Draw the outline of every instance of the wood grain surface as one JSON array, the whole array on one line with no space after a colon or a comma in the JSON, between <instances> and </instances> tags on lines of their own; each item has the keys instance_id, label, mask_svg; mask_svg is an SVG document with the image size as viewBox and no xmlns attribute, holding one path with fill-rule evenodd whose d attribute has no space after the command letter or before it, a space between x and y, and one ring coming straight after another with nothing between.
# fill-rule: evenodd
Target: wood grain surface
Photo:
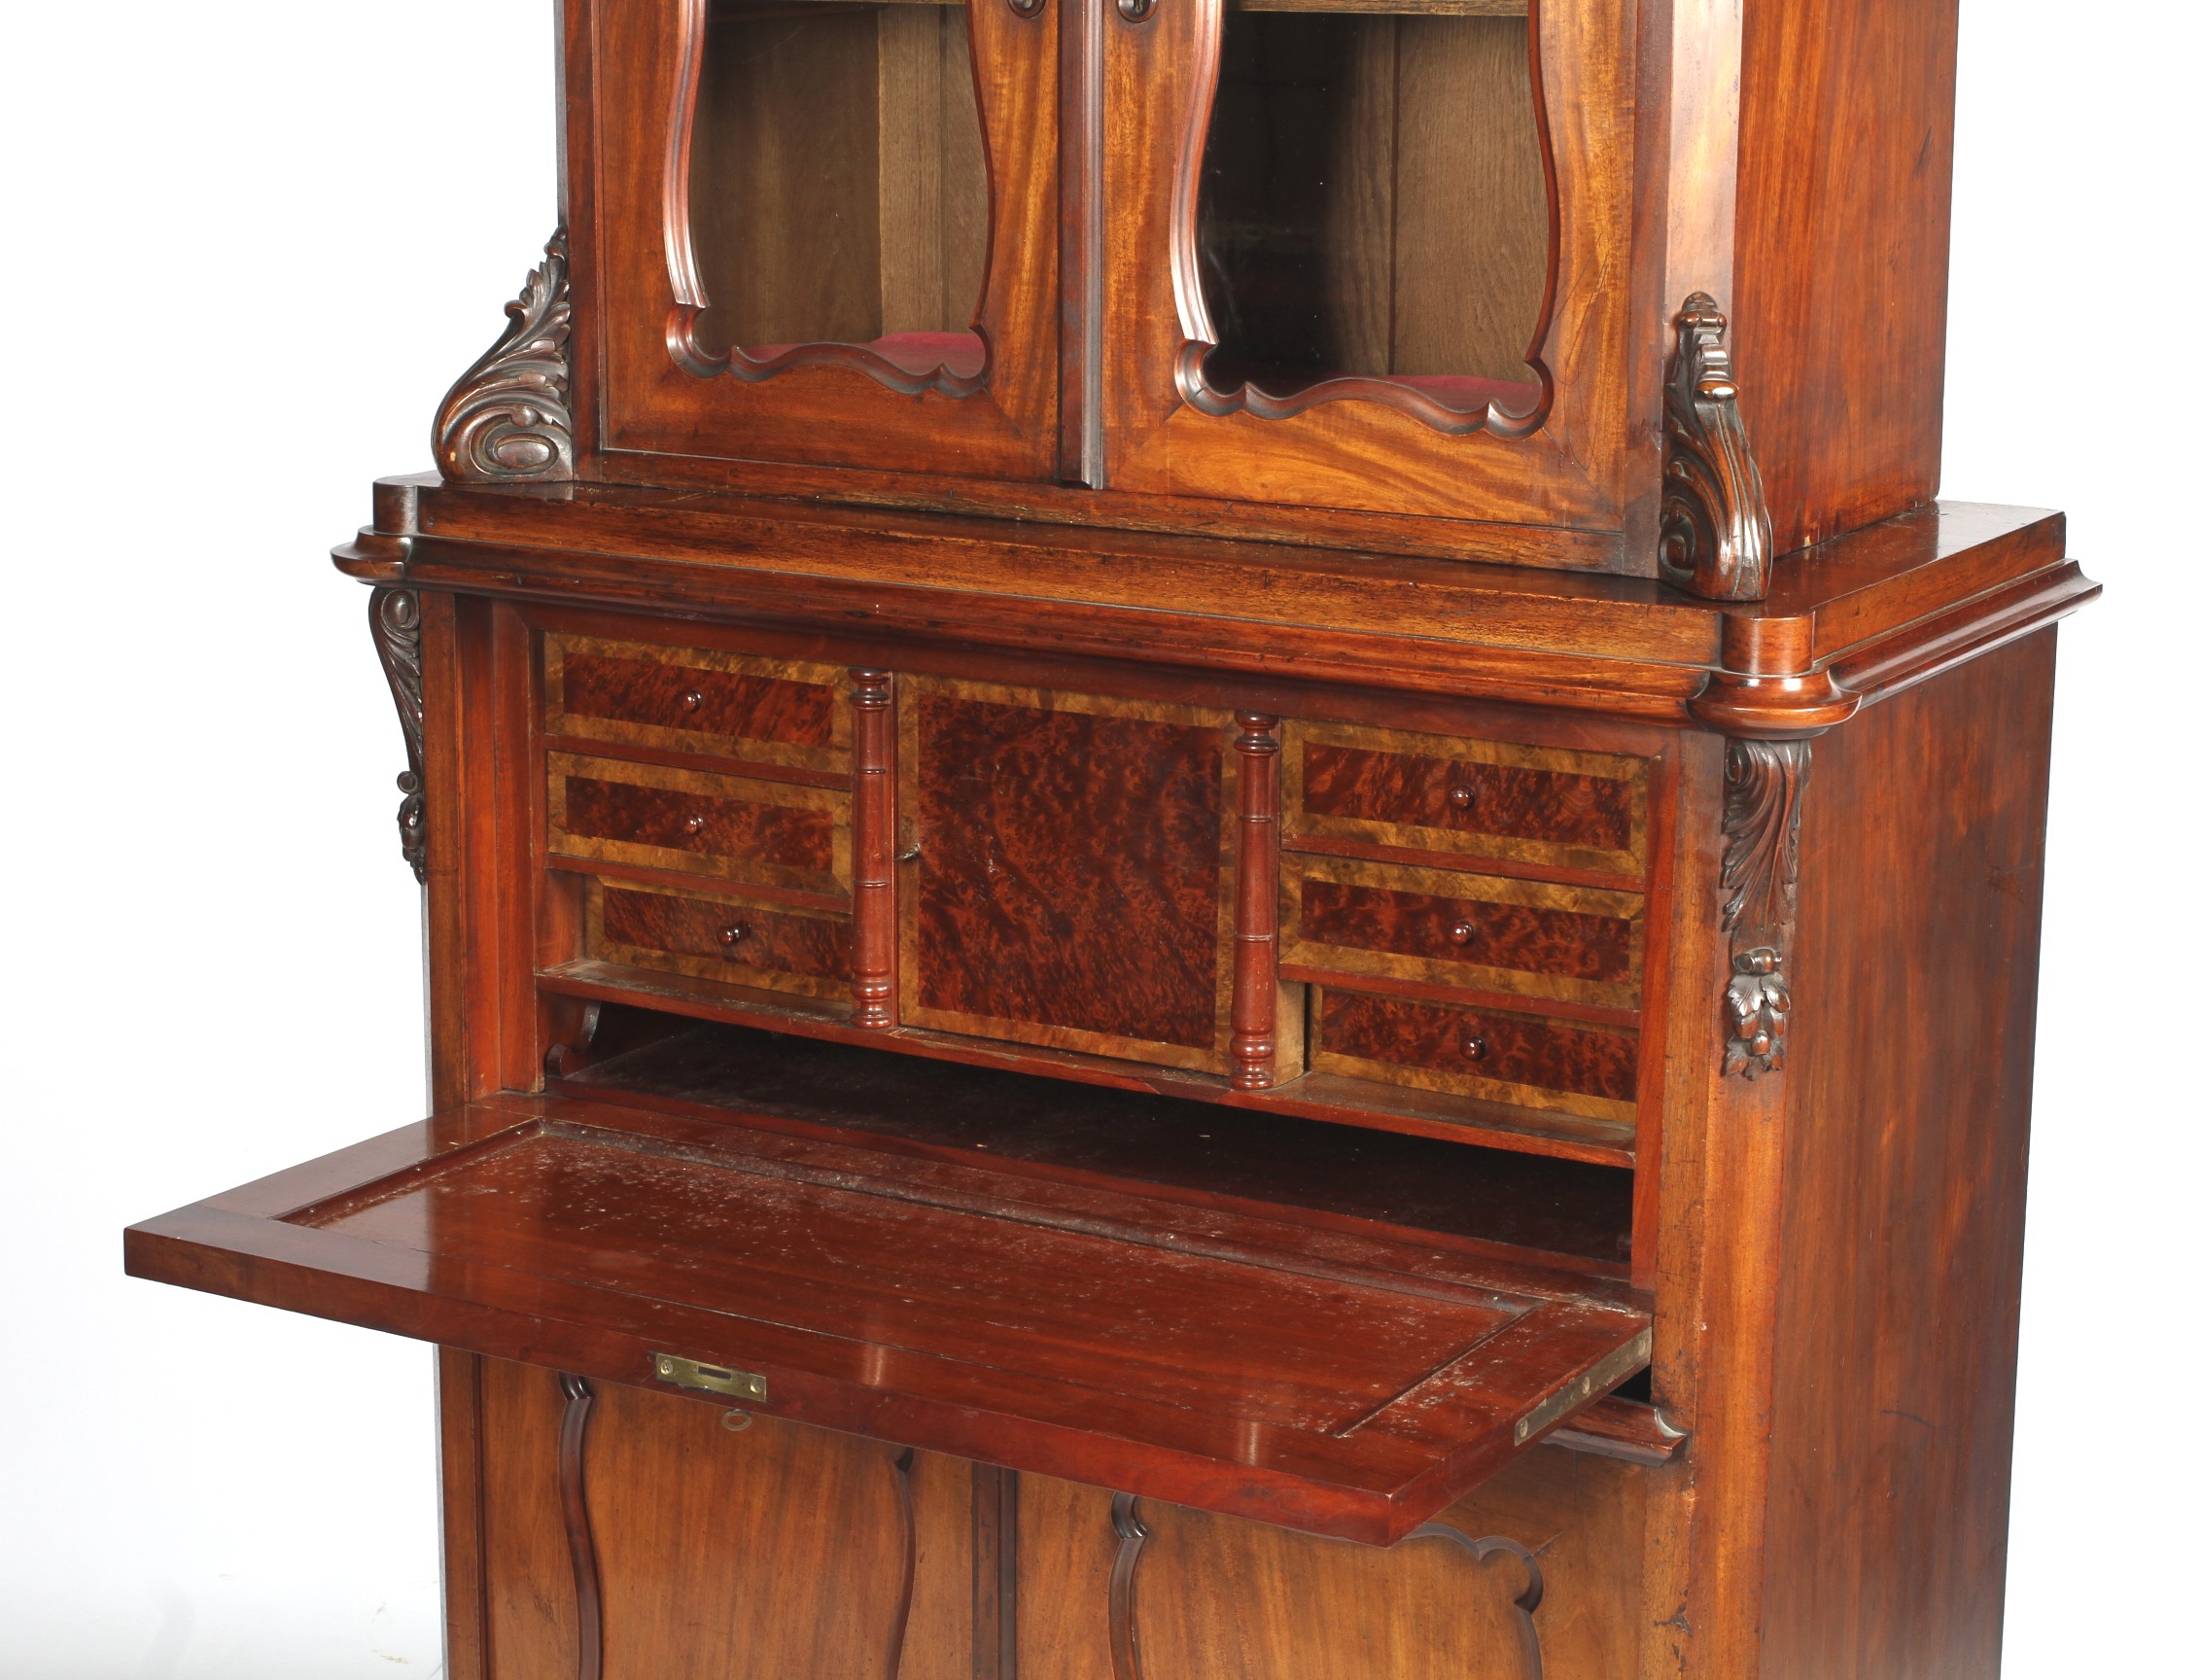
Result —
<instances>
[{"instance_id":1,"label":"wood grain surface","mask_svg":"<svg viewBox=\"0 0 2202 1680\"><path fill-rule=\"evenodd\" d=\"M1341 837L1406 849L1476 855L1639 876L1645 860L1646 773L1642 761L1610 755L1325 724L1296 724L1287 728L1284 769L1287 837Z\"/></svg>"},{"instance_id":2,"label":"wood grain surface","mask_svg":"<svg viewBox=\"0 0 2202 1680\"><path fill-rule=\"evenodd\" d=\"M851 736L844 674L829 666L687 648L669 648L584 636L553 635L544 638L544 713L546 733L737 757L751 764L786 764L846 773Z\"/></svg>"},{"instance_id":3,"label":"wood grain surface","mask_svg":"<svg viewBox=\"0 0 2202 1680\"><path fill-rule=\"evenodd\" d=\"M1232 868L1229 718L1183 709L969 684L907 683L901 714L901 777L906 789L902 1018L913 1023L1220 1070L1226 1059Z\"/></svg>"},{"instance_id":4,"label":"wood grain surface","mask_svg":"<svg viewBox=\"0 0 2202 1680\"><path fill-rule=\"evenodd\" d=\"M1637 1037L1622 1028L1600 1028L1500 1010L1358 993L1323 986L1313 992L1311 1066L1316 1069L1387 1079L1608 1120L1634 1120L1637 1076Z\"/></svg>"},{"instance_id":5,"label":"wood grain surface","mask_svg":"<svg viewBox=\"0 0 2202 1680\"><path fill-rule=\"evenodd\" d=\"M1782 1221L1781 1338L1773 1352L1763 1673L1852 1680L1898 1671L1984 1680L2000 1669L2002 1623L2055 638L2035 637L1892 702L1818 743L1800 875L1798 978L1812 1006L1794 1029Z\"/></svg>"},{"instance_id":6,"label":"wood grain surface","mask_svg":"<svg viewBox=\"0 0 2202 1680\"><path fill-rule=\"evenodd\" d=\"M722 895L593 879L587 884L585 954L594 959L744 985L780 989L814 998L848 998L852 971L852 935L849 918Z\"/></svg>"},{"instance_id":7,"label":"wood grain surface","mask_svg":"<svg viewBox=\"0 0 2202 1680\"><path fill-rule=\"evenodd\" d=\"M561 857L638 864L814 891L848 892L852 875L849 795L845 792L655 765L553 752L547 755L549 845Z\"/></svg>"},{"instance_id":8,"label":"wood grain surface","mask_svg":"<svg viewBox=\"0 0 2202 1680\"><path fill-rule=\"evenodd\" d=\"M1295 968L1415 980L1632 1008L1640 997L1644 940L1644 900L1639 894L1296 854L1285 860L1283 960Z\"/></svg>"}]
</instances>

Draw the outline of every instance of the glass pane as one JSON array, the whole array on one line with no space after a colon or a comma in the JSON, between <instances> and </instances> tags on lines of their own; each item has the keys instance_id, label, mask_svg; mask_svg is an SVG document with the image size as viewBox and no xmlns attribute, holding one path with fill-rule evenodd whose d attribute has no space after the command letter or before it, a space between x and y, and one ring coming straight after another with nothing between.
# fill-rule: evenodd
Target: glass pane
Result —
<instances>
[{"instance_id":1,"label":"glass pane","mask_svg":"<svg viewBox=\"0 0 2202 1680\"><path fill-rule=\"evenodd\" d=\"M1384 12L1329 0L1327 10L1306 10L1298 0L1260 0L1225 15L1218 87L1204 161L1197 224L1204 294L1217 344L1205 363L1206 383L1227 393L1247 384L1285 398L1328 378L1381 376L1465 413L1495 400L1518 413L1535 404L1541 390L1527 363L1543 309L1551 255L1546 177L1531 74L1527 17L1489 15L1508 0L1451 0Z\"/></svg>"},{"instance_id":2,"label":"glass pane","mask_svg":"<svg viewBox=\"0 0 2202 1680\"><path fill-rule=\"evenodd\" d=\"M737 347L754 361L769 361L806 343L862 344L912 374L943 368L964 379L980 373L986 351L972 326L984 282L990 199L963 7L922 3L840 4L829 0L712 0L707 22L690 162L689 224L708 306L695 325L696 345L715 357Z\"/></svg>"}]
</instances>

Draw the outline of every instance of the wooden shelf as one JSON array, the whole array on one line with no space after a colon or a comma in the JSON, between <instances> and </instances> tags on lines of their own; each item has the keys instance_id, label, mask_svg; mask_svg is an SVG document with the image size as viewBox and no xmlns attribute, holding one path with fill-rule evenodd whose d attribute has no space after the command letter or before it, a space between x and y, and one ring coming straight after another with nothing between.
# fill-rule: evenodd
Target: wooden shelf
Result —
<instances>
[{"instance_id":1,"label":"wooden shelf","mask_svg":"<svg viewBox=\"0 0 2202 1680\"><path fill-rule=\"evenodd\" d=\"M636 1041L551 1084L552 1093L639 1104L704 1120L728 1118L821 1138L1051 1176L1092 1187L1147 1195L1617 1278L1629 1272L1632 1176L1625 1171L1263 1113L725 1025L685 1023L625 1009L606 1018L600 1042Z\"/></svg>"},{"instance_id":2,"label":"wooden shelf","mask_svg":"<svg viewBox=\"0 0 2202 1680\"><path fill-rule=\"evenodd\" d=\"M1031 1072L1237 1108L1293 1116L1610 1167L1634 1167L1634 1128L1623 1123L1588 1119L1343 1075L1310 1073L1266 1092L1236 1091L1220 1076L917 1028L858 1029L852 1024L846 1004L821 1004L784 995L590 961L578 961L538 973L538 984L546 993L603 1002L632 1003L677 1014L989 1068Z\"/></svg>"}]
</instances>

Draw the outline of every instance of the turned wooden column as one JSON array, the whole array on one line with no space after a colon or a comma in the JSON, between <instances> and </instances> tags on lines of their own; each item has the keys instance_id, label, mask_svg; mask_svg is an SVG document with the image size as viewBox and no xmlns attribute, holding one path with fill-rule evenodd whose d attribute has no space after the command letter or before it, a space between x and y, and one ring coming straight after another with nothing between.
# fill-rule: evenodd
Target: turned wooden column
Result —
<instances>
[{"instance_id":1,"label":"turned wooden column","mask_svg":"<svg viewBox=\"0 0 2202 1680\"><path fill-rule=\"evenodd\" d=\"M1237 1090L1266 1090L1276 1083L1278 971L1278 874L1279 746L1275 716L1239 712L1236 718L1243 733L1236 740L1239 796L1238 866L1230 1081Z\"/></svg>"},{"instance_id":2,"label":"turned wooden column","mask_svg":"<svg viewBox=\"0 0 2202 1680\"><path fill-rule=\"evenodd\" d=\"M894 715L891 673L856 668L853 673L855 789L852 820L855 861L853 923L853 1020L857 1027L883 1029L896 1024L895 928L893 843Z\"/></svg>"}]
</instances>

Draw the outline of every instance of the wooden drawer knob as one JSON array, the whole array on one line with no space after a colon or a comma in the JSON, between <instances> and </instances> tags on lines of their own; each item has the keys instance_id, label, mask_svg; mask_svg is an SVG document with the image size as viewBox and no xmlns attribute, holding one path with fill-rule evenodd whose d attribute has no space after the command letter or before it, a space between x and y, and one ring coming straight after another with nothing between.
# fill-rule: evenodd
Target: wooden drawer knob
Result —
<instances>
[{"instance_id":1,"label":"wooden drawer knob","mask_svg":"<svg viewBox=\"0 0 2202 1680\"><path fill-rule=\"evenodd\" d=\"M1468 946L1478 937L1478 928L1472 922L1464 918L1452 921L1448 929L1448 934L1451 942L1457 946Z\"/></svg>"},{"instance_id":2,"label":"wooden drawer knob","mask_svg":"<svg viewBox=\"0 0 2202 1680\"><path fill-rule=\"evenodd\" d=\"M717 936L721 946L732 949L748 936L748 929L742 924L736 923L721 927Z\"/></svg>"},{"instance_id":3,"label":"wooden drawer knob","mask_svg":"<svg viewBox=\"0 0 2202 1680\"><path fill-rule=\"evenodd\" d=\"M1449 805L1455 812L1465 813L1473 809L1478 802L1479 790L1473 783L1457 782L1451 787L1448 796Z\"/></svg>"},{"instance_id":4,"label":"wooden drawer knob","mask_svg":"<svg viewBox=\"0 0 2202 1680\"><path fill-rule=\"evenodd\" d=\"M692 836L701 834L708 823L704 814L694 814L685 819L683 825L685 832Z\"/></svg>"},{"instance_id":5,"label":"wooden drawer knob","mask_svg":"<svg viewBox=\"0 0 2202 1680\"><path fill-rule=\"evenodd\" d=\"M1480 1034L1469 1037L1463 1046L1463 1052L1467 1060L1474 1062L1480 1062L1487 1057L1488 1047L1486 1040Z\"/></svg>"},{"instance_id":6,"label":"wooden drawer knob","mask_svg":"<svg viewBox=\"0 0 2202 1680\"><path fill-rule=\"evenodd\" d=\"M692 713L700 710L704 702L704 695L699 689L690 688L680 695L680 703L685 711Z\"/></svg>"}]
</instances>

